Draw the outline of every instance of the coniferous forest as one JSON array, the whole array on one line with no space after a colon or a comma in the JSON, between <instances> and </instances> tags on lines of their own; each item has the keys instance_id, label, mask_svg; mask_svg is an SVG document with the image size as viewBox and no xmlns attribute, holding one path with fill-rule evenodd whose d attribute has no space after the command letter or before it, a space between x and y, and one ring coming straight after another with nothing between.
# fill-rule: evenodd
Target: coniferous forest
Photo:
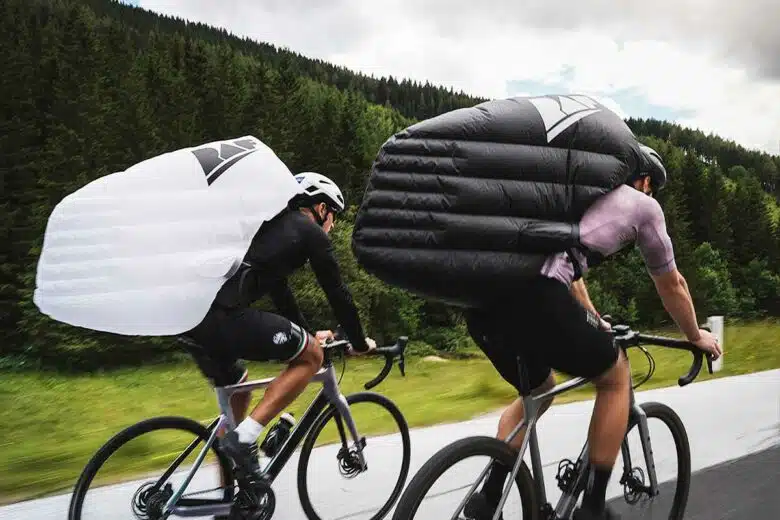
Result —
<instances>
[{"instance_id":1,"label":"coniferous forest","mask_svg":"<svg viewBox=\"0 0 780 520\"><path fill-rule=\"evenodd\" d=\"M0 360L5 367L45 366L70 370L144 363L177 350L170 338L130 338L92 332L58 324L40 313L32 301L36 264L48 215L62 198L97 177L125 169L144 159L183 147L251 134L266 142L293 171L315 170L330 176L342 186L351 208L332 233L340 260L369 335L381 342L406 333L422 348L455 351L467 342L457 309L423 301L378 281L357 267L350 249L351 225L374 156L387 137L417 120L484 101L449 89L392 78L374 78L211 28L105 0L6 0L0 4L0 152L0 325L4 339L0 348ZM780 157L746 149L730 141L663 121L629 119L628 123L642 141L660 151L672 179L659 197L675 247L678 265L688 281L701 323L711 314L748 319L780 315ZM587 283L596 308L644 326L671 325L635 247L589 272ZM302 310L317 329L335 326L324 295L308 270L291 280Z\"/></svg>"}]
</instances>

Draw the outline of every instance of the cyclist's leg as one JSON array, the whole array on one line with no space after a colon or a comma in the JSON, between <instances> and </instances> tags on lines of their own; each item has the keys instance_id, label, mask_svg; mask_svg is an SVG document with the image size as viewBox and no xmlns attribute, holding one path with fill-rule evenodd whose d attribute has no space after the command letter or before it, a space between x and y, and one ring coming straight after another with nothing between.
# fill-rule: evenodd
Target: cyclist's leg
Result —
<instances>
[{"instance_id":1,"label":"cyclist's leg","mask_svg":"<svg viewBox=\"0 0 780 520\"><path fill-rule=\"evenodd\" d=\"M234 356L231 350L224 348L225 340L220 333L220 321L224 319L220 310L212 310L198 326L188 333L183 335L184 347L191 356L202 374L214 387L221 387L240 383L245 381L248 376L248 371L244 364ZM251 399L251 392L235 393L231 398L231 408L236 422L242 421L246 415ZM221 429L217 436L222 436L225 429ZM191 345L187 340L195 341Z\"/></svg>"},{"instance_id":2,"label":"cyclist's leg","mask_svg":"<svg viewBox=\"0 0 780 520\"><path fill-rule=\"evenodd\" d=\"M225 340L220 333L220 323L224 318L224 311L217 309L212 309L198 326L182 336L184 347L191 356L204 377L215 387L222 387L243 382L248 378L248 371L244 364L234 357L230 350L224 348ZM244 419L251 400L251 392L233 394L230 402L235 421L239 422ZM226 428L222 427L216 435L220 438L224 436ZM221 486L225 486L224 477L220 471L219 480ZM214 517L218 520L226 517ZM188 342L194 341L195 345Z\"/></svg>"},{"instance_id":3,"label":"cyclist's leg","mask_svg":"<svg viewBox=\"0 0 780 520\"><path fill-rule=\"evenodd\" d=\"M480 349L484 352L503 379L515 388L520 396L521 392L521 378L517 358L521 342L537 343L534 326L522 309L514 307L496 307L489 309L473 309L467 312L466 319L469 333ZM464 508L465 517L476 519L491 518L500 499L507 476L512 469L493 461L484 484L479 493L474 494ZM537 395L550 389L556 384L551 368L523 352L523 361L532 395ZM503 411L499 421L496 438L505 439L525 416L522 398L518 397ZM510 446L520 449L527 429L523 428L511 441ZM552 399L547 399L540 407L537 417L541 416L550 406Z\"/></svg>"},{"instance_id":4,"label":"cyclist's leg","mask_svg":"<svg viewBox=\"0 0 780 520\"><path fill-rule=\"evenodd\" d=\"M503 308L490 310L470 310L467 316L467 325L469 333L479 348L484 352L503 379L515 388L519 396L521 386L517 360L521 342L537 343L533 328L521 325L522 337L518 333L518 324L524 319L521 310ZM529 380L532 395L538 395L552 388L556 382L550 366L540 362L532 356L523 354L525 366ZM523 399L518 396L503 412L499 420L497 438L505 439L523 418ZM524 428L511 440L510 445L519 449L522 444L525 433ZM552 399L547 399L540 407L538 416L542 415L550 406Z\"/></svg>"},{"instance_id":5,"label":"cyclist's leg","mask_svg":"<svg viewBox=\"0 0 780 520\"><path fill-rule=\"evenodd\" d=\"M257 471L256 461L251 456L255 443L269 422L301 394L312 377L321 366L323 355L321 347L315 338L300 327L281 316L254 308L232 311L222 325L222 336L226 338L235 357L255 361L281 361L289 364L266 389L262 398L249 415L238 426L235 431L225 437L224 444L228 452L239 464L246 463L245 468L252 472Z\"/></svg>"},{"instance_id":6,"label":"cyclist's leg","mask_svg":"<svg viewBox=\"0 0 780 520\"><path fill-rule=\"evenodd\" d=\"M301 394L313 376L321 366L323 358L323 352L317 340L302 328L281 316L257 309L246 309L236 321L236 337L233 345L237 356L243 359L258 361L280 361L288 364L266 389L263 397L249 415L264 427Z\"/></svg>"},{"instance_id":7,"label":"cyclist's leg","mask_svg":"<svg viewBox=\"0 0 780 520\"><path fill-rule=\"evenodd\" d=\"M536 291L537 324L542 328L553 331L544 342L532 351L537 359L548 364L555 369L570 375L591 378L595 384L597 392L588 435L591 473L583 501L583 507L596 515L592 518L602 518L606 488L625 433L628 416L630 377L628 365L622 352L617 348L610 334L598 328L598 320L593 319L561 283L551 279L542 279L536 284L545 289Z\"/></svg>"}]
</instances>

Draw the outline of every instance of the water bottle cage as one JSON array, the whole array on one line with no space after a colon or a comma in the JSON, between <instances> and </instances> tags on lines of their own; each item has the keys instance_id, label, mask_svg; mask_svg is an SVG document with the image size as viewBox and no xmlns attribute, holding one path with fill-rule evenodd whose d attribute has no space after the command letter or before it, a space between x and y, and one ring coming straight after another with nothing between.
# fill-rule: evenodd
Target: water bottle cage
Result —
<instances>
[{"instance_id":1,"label":"water bottle cage","mask_svg":"<svg viewBox=\"0 0 780 520\"><path fill-rule=\"evenodd\" d=\"M263 441L260 447L265 454L270 457L274 456L279 448L285 441L289 435L291 429L282 427L277 422L271 429Z\"/></svg>"}]
</instances>

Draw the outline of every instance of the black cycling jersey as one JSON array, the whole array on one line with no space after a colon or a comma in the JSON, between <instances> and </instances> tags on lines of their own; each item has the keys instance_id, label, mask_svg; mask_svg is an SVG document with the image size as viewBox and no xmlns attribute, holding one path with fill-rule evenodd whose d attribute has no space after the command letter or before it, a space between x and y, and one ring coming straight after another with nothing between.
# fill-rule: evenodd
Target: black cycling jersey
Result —
<instances>
[{"instance_id":1,"label":"black cycling jersey","mask_svg":"<svg viewBox=\"0 0 780 520\"><path fill-rule=\"evenodd\" d=\"M310 330L286 281L289 275L309 261L317 280L324 291L336 317L356 351L364 351L368 349L356 307L348 288L342 279L331 241L323 229L298 210L287 210L264 224L254 238L245 256L245 265L229 280L225 283L215 298L215 303L220 306L233 308L246 306L268 294L282 316L306 329Z\"/></svg>"}]
</instances>

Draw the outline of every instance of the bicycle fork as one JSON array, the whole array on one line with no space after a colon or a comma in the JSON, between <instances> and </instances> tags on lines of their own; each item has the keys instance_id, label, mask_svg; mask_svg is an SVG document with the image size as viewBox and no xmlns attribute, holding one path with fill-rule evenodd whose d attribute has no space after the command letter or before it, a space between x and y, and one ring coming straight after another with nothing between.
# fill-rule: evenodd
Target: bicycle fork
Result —
<instances>
[{"instance_id":1,"label":"bicycle fork","mask_svg":"<svg viewBox=\"0 0 780 520\"><path fill-rule=\"evenodd\" d=\"M644 457L647 469L649 481L649 487L637 481L633 474L632 463L628 443L627 434L624 438L621 445L621 451L624 463L624 470L620 482L625 488L632 487L637 490L647 492L651 497L659 494L659 490L657 476L647 418L647 416L643 409L635 403L632 392L631 404L629 416L629 424L635 423L639 433Z\"/></svg>"},{"instance_id":2,"label":"bicycle fork","mask_svg":"<svg viewBox=\"0 0 780 520\"><path fill-rule=\"evenodd\" d=\"M366 443L365 438L360 436L346 398L340 391L332 365L329 365L327 375L323 380L323 393L337 412L333 415L343 445L338 454L340 466L344 471L345 476L353 476L367 469L367 465L364 454ZM354 467L353 453L349 447L349 440L343 424L342 417L346 422L349 433L353 440L354 454L357 458L357 468Z\"/></svg>"}]
</instances>

